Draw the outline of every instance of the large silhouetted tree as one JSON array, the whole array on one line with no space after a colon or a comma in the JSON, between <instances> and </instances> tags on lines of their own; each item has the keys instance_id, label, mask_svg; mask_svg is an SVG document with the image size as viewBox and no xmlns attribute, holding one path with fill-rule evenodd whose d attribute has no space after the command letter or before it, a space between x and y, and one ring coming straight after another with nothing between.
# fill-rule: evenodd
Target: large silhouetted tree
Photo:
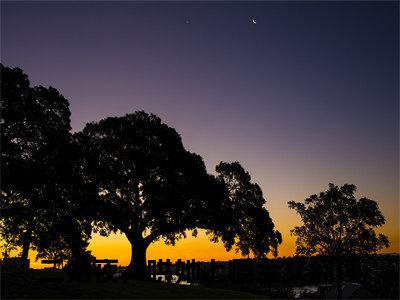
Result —
<instances>
[{"instance_id":1,"label":"large silhouetted tree","mask_svg":"<svg viewBox=\"0 0 400 300\"><path fill-rule=\"evenodd\" d=\"M76 134L76 139L81 146L83 152L82 171L82 184L96 186L95 192L98 196L98 202L96 206L97 219L101 228L101 233L106 234L118 230L124 233L132 246L132 257L129 267L137 278L144 278L146 260L145 255L148 245L160 236L164 236L171 242L183 234L185 229L193 227L201 221L194 216L193 211L204 209L206 198L201 197L200 187L208 178L202 159L198 156L185 150L180 137L175 130L162 123L158 117L141 112L121 117L108 118L96 123L88 123L81 133Z\"/></svg>"},{"instance_id":2,"label":"large silhouetted tree","mask_svg":"<svg viewBox=\"0 0 400 300\"><path fill-rule=\"evenodd\" d=\"M174 244L175 240L185 236L185 230L200 228L208 229L212 239L216 241L221 237L228 249L235 243L244 254L253 249L258 254L269 251L269 246L275 246L279 240L270 241L268 235L274 226L262 206L262 199L258 198L261 191L248 184L249 176L242 180L245 186L241 195L241 187L237 187L237 192L229 193L224 180L208 175L201 157L185 150L179 135L175 130L162 123L158 116L137 112L126 116L108 118L96 123L88 123L83 131L74 135L83 152L81 166L83 184L97 186L93 192L98 196L95 218L100 232L105 235L118 230L125 234L132 246L132 256L128 269L139 279L145 276L146 250L150 243L161 237L166 238L166 242ZM226 174L231 171L221 167L221 174ZM239 203L248 201L249 204ZM245 194L248 188L249 195Z\"/></svg>"},{"instance_id":3,"label":"large silhouetted tree","mask_svg":"<svg viewBox=\"0 0 400 300\"><path fill-rule=\"evenodd\" d=\"M41 233L50 232L49 226L56 223L60 215L70 215L72 219L77 217L71 213L73 199L67 186L71 187L73 175L71 148L70 119L69 103L57 90L51 87L30 87L29 78L18 68L9 68L1 65L1 181L1 223L7 229L4 233L7 237L9 242L22 248L22 257L25 262L27 258L29 249L41 239L40 245L44 245ZM55 240L60 235L54 235Z\"/></svg>"},{"instance_id":4,"label":"large silhouetted tree","mask_svg":"<svg viewBox=\"0 0 400 300\"><path fill-rule=\"evenodd\" d=\"M341 297L341 259L344 255L359 254L367 254L375 252L384 247L389 247L389 240L385 235L376 233L375 228L382 226L386 221L379 208L377 202L366 198L362 198L357 200L354 194L356 190L356 185L345 184L341 188L329 183L329 189L317 195L313 195L306 199L304 203L291 201L288 203L290 208L295 209L300 216L303 222L303 226L297 226L290 232L297 237L296 244L296 253L299 255L309 255L318 254L331 256L335 258L337 262L337 279L338 297Z\"/></svg>"}]
</instances>

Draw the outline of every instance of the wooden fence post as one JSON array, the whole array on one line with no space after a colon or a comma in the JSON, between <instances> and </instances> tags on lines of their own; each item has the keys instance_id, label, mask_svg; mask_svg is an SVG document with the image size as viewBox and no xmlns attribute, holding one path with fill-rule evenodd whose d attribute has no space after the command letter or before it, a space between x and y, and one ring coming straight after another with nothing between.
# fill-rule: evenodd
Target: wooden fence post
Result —
<instances>
[{"instance_id":1,"label":"wooden fence post","mask_svg":"<svg viewBox=\"0 0 400 300\"><path fill-rule=\"evenodd\" d=\"M181 259L178 259L176 263L175 264L175 271L174 273L179 276L180 276L181 272L182 264Z\"/></svg>"},{"instance_id":2,"label":"wooden fence post","mask_svg":"<svg viewBox=\"0 0 400 300\"><path fill-rule=\"evenodd\" d=\"M215 259L211 259L210 268L210 281L215 281Z\"/></svg>"},{"instance_id":3,"label":"wooden fence post","mask_svg":"<svg viewBox=\"0 0 400 300\"><path fill-rule=\"evenodd\" d=\"M162 259L159 259L157 264L158 274L163 274L163 263Z\"/></svg>"},{"instance_id":4,"label":"wooden fence post","mask_svg":"<svg viewBox=\"0 0 400 300\"><path fill-rule=\"evenodd\" d=\"M187 260L186 265L186 272L187 282L190 282L191 280L191 265L190 260Z\"/></svg>"},{"instance_id":5,"label":"wooden fence post","mask_svg":"<svg viewBox=\"0 0 400 300\"><path fill-rule=\"evenodd\" d=\"M196 281L197 280L196 275L196 263L195 259L192 259L191 263L191 267L192 275L191 273L192 281Z\"/></svg>"},{"instance_id":6,"label":"wooden fence post","mask_svg":"<svg viewBox=\"0 0 400 300\"><path fill-rule=\"evenodd\" d=\"M172 275L171 268L171 264L170 259L166 259L166 263L165 264L166 268L165 273L165 278L166 282L171 283Z\"/></svg>"},{"instance_id":7,"label":"wooden fence post","mask_svg":"<svg viewBox=\"0 0 400 300\"><path fill-rule=\"evenodd\" d=\"M148 260L148 270L149 276L151 280L156 280L157 267L156 266L156 260Z\"/></svg>"}]
</instances>

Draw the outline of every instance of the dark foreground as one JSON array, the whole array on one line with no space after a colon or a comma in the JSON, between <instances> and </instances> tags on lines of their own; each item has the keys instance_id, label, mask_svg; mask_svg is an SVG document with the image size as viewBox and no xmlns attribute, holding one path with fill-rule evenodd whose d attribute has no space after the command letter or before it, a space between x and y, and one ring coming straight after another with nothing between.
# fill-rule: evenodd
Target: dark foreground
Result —
<instances>
[{"instance_id":1,"label":"dark foreground","mask_svg":"<svg viewBox=\"0 0 400 300\"><path fill-rule=\"evenodd\" d=\"M130 280L125 283L121 280L114 282L97 283L93 280L87 283L83 282L68 282L64 274L60 272L49 270L31 270L27 271L14 271L2 272L1 277L1 299L10 298L16 299L25 298L50 299L56 298L61 299L81 298L86 299L94 298L111 299L118 299L141 298L154 299L167 298L171 299L176 298L187 299L185 298L210 299L250 299L265 298L265 296L242 292L220 289L208 288L192 286L181 286L156 282L143 282Z\"/></svg>"}]
</instances>

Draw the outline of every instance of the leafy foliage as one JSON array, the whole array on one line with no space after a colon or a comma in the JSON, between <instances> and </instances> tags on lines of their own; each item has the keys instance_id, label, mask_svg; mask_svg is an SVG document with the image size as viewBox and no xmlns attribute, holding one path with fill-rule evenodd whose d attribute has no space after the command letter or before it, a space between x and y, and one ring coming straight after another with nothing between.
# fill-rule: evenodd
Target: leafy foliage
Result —
<instances>
[{"instance_id":1,"label":"leafy foliage","mask_svg":"<svg viewBox=\"0 0 400 300\"><path fill-rule=\"evenodd\" d=\"M69 103L55 88L39 86L31 88L28 77L18 68L9 68L1 65L1 107L2 111L1 120L1 159L2 163L1 174L2 183L1 188L1 221L6 231L2 231L2 238L6 237L9 244L16 246L23 246L23 258L27 258L27 253L32 244L43 244L44 233L50 231L49 226L58 222L60 215L76 218L76 214L72 217L71 210L76 209L75 200L71 193L73 173L73 154L71 150L70 118ZM52 239L57 240L61 234L54 234Z\"/></svg>"},{"instance_id":2,"label":"leafy foliage","mask_svg":"<svg viewBox=\"0 0 400 300\"><path fill-rule=\"evenodd\" d=\"M185 236L185 230L201 226L205 223L210 199L207 184L212 178L207 174L201 157L184 149L180 136L175 130L162 123L158 117L144 112L137 112L123 117L106 118L97 123L88 123L82 132L75 134L74 138L81 151L80 171L81 185L87 187L88 197L96 200L92 208L92 217L96 224L96 228L103 236L118 230L125 233L132 246L132 257L130 268L138 278L144 275L146 247L162 235L168 243L174 244L176 240Z\"/></svg>"},{"instance_id":3,"label":"leafy foliage","mask_svg":"<svg viewBox=\"0 0 400 300\"><path fill-rule=\"evenodd\" d=\"M271 219L268 212L264 206L265 202L262 191L258 184L251 182L251 177L238 162L228 163L222 162L215 168L218 174L217 179L224 184L227 190L227 196L214 212L217 221L210 226L215 229L213 235L222 239L228 251L235 244L236 251L247 257L251 252L257 257L263 257L270 252L277 256L278 246L282 241L281 235L279 231L274 230L274 224Z\"/></svg>"},{"instance_id":4,"label":"leafy foliage","mask_svg":"<svg viewBox=\"0 0 400 300\"><path fill-rule=\"evenodd\" d=\"M43 229L34 244L34 249L38 252L36 259L44 258L60 260L69 260L74 257L79 256L88 245L88 241L91 235L91 228L90 223L84 222L77 220L71 215L57 215L57 218L52 218L51 223Z\"/></svg>"},{"instance_id":5,"label":"leafy foliage","mask_svg":"<svg viewBox=\"0 0 400 300\"><path fill-rule=\"evenodd\" d=\"M176 237L175 233L182 233L189 225L194 226L198 220L192 217L195 210L201 208L203 203L207 199L199 199L196 192L200 190L201 183L207 179L204 163L200 157L185 150L180 137L175 130L162 123L158 117L141 112L137 112L123 117L108 118L97 123L87 124L83 131L75 135L76 142L81 146L83 153L83 159L81 165L84 184L95 186L95 192L98 196L97 209L97 219L104 235L114 231L119 230L139 238L144 237L148 243L160 235L164 235L172 243Z\"/></svg>"},{"instance_id":6,"label":"leafy foliage","mask_svg":"<svg viewBox=\"0 0 400 300\"><path fill-rule=\"evenodd\" d=\"M300 255L311 255L316 253L320 254L336 256L348 254L364 254L374 252L384 247L389 247L389 239L383 234L377 234L374 229L381 226L385 223L384 217L379 209L378 205L375 201L366 198L356 199L354 194L356 190L356 186L347 183L340 188L331 183L328 190L317 195L313 195L306 199L303 203L291 201L288 203L290 208L295 209L300 216L304 224L296 227L291 231L293 235L297 236L296 247L296 253Z\"/></svg>"}]
</instances>

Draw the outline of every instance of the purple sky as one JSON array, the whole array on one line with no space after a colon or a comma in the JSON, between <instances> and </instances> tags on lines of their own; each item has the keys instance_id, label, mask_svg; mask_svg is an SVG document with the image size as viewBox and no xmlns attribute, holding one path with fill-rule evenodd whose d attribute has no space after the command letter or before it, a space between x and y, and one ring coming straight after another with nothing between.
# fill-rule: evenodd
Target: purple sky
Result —
<instances>
[{"instance_id":1,"label":"purple sky","mask_svg":"<svg viewBox=\"0 0 400 300\"><path fill-rule=\"evenodd\" d=\"M329 182L357 184L361 195L377 200L388 220L385 231L398 238L394 250L398 251L399 199L398 185L399 179L398 31L399 9L396 3L357 2L344 4L339 2L256 2L252 3L224 2L124 2L1 2L1 60L4 65L21 67L30 77L32 83L55 86L70 101L73 131L80 131L86 122L98 120L106 116L121 115L138 110L155 113L181 133L186 147L203 156L210 173L219 161L239 160L262 187L268 202L267 206L277 226L287 238L288 230L299 219L287 207L286 201L303 199L309 195L326 189ZM251 18L256 18L257 24L252 24Z\"/></svg>"}]
</instances>

